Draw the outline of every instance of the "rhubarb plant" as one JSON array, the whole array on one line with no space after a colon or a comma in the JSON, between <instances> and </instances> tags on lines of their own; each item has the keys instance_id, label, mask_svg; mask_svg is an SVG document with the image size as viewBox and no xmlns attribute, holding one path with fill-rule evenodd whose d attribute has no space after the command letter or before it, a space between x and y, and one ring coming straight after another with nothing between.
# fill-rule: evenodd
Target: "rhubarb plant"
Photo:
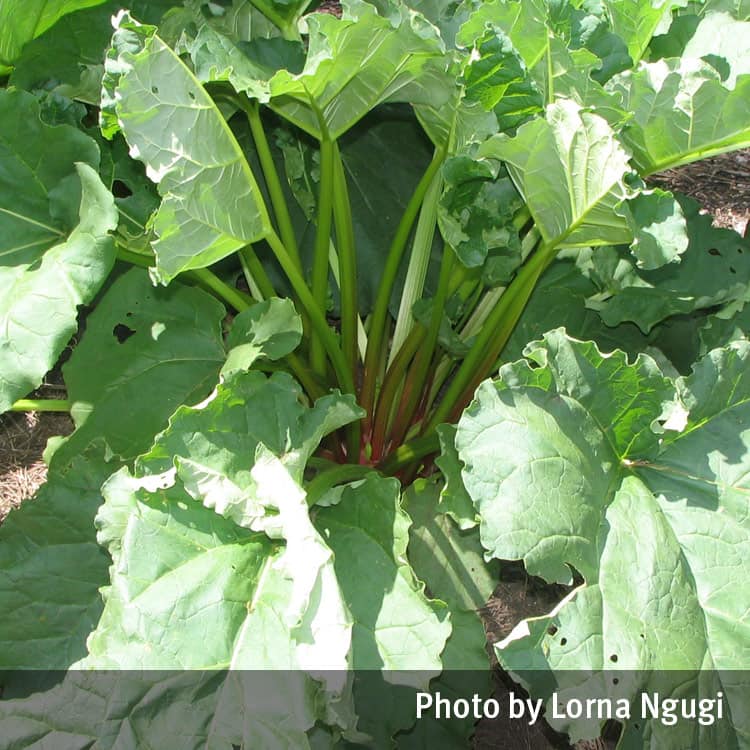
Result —
<instances>
[{"instance_id":1,"label":"rhubarb plant","mask_svg":"<svg viewBox=\"0 0 750 750\"><path fill-rule=\"evenodd\" d=\"M415 719L415 694L422 689L466 696L491 692L484 630L478 616L508 560L567 591L552 611L522 621L492 648L501 666L537 699L595 688L601 697L633 699L641 692L724 691L727 721L667 728L655 718L623 722L618 747L747 747L744 671L750 667L748 569L748 319L750 239L713 225L694 201L651 184L656 172L750 145L747 8L740 2L520 0L428 2L346 0L331 10L300 0L37 2L35 21L25 4L0 1L0 411L68 411L76 430L48 443L48 482L0 527L1 732L9 747L157 744L166 747L467 747L474 720ZM548 714L548 721L575 740L599 736L600 720ZM56 367L63 375L67 398L49 401L33 393ZM166 707L186 706L177 736Z\"/></svg>"}]
</instances>

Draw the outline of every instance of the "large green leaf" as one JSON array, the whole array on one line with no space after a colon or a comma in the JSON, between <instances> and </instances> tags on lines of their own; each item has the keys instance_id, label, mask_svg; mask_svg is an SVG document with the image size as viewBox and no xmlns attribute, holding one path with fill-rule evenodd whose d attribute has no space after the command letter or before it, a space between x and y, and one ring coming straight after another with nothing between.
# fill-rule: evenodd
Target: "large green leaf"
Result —
<instances>
[{"instance_id":1,"label":"large green leaf","mask_svg":"<svg viewBox=\"0 0 750 750\"><path fill-rule=\"evenodd\" d=\"M301 404L301 388L287 373L275 373L270 379L258 372L236 374L219 386L208 402L195 407L182 406L172 417L168 428L158 436L151 450L138 459L139 472L156 475L175 469L187 492L244 526L250 527L265 514L263 505L253 501L257 488L251 474L252 459L261 445L274 453L297 481L301 481L305 464L324 436L362 416L352 397L333 394L322 397L309 409Z\"/></svg>"},{"instance_id":2,"label":"large green leaf","mask_svg":"<svg viewBox=\"0 0 750 750\"><path fill-rule=\"evenodd\" d=\"M481 145L478 154L482 157L502 160L529 207L546 245L555 247L631 243L632 231L626 218L618 215L614 209L628 196L622 179L630 171L627 154L604 119L580 109L578 105L568 100L561 100L547 107L547 119L535 119L521 127L515 137L495 136Z\"/></svg>"},{"instance_id":3,"label":"large green leaf","mask_svg":"<svg viewBox=\"0 0 750 750\"><path fill-rule=\"evenodd\" d=\"M85 640L98 621L102 607L99 588L107 582L109 558L96 544L94 518L101 501L100 486L114 468L94 454L78 457L64 470L53 470L34 498L11 513L0 528L0 605L4 613L0 626L0 669L66 669L85 654Z\"/></svg>"},{"instance_id":4,"label":"large green leaf","mask_svg":"<svg viewBox=\"0 0 750 750\"><path fill-rule=\"evenodd\" d=\"M241 248L268 235L272 228L262 195L240 147L212 98L175 53L156 35L153 27L139 25L125 15L119 17L112 48L106 61L102 107L102 127L107 136L121 129L134 156L145 163L150 178L157 183L163 201L151 223L157 238L152 244L158 263L154 275L165 284L182 270L205 267Z\"/></svg>"},{"instance_id":5,"label":"large green leaf","mask_svg":"<svg viewBox=\"0 0 750 750\"><path fill-rule=\"evenodd\" d=\"M333 551L336 573L342 593L353 619L351 665L356 671L354 689L355 705L359 716L358 729L373 737L377 747L387 747L396 731L410 729L415 721L415 690L426 689L430 679L440 673L442 665L441 655L452 630L445 605L427 598L407 559L410 519L401 507L398 481L371 473L366 479L335 490L337 504L314 510L314 524Z\"/></svg>"},{"instance_id":6,"label":"large green leaf","mask_svg":"<svg viewBox=\"0 0 750 750\"><path fill-rule=\"evenodd\" d=\"M462 478L482 517L482 542L492 555L504 559L522 558L529 572L551 581L572 583L574 570L584 579L549 615L523 622L496 650L503 666L520 673L531 691L547 697L555 679L569 687L559 670L618 668L639 670L639 685L626 678L614 692L629 696L637 689L656 689L667 695L695 683L698 671L746 668L750 663L746 556L743 551L750 540L747 512L747 425L750 385L747 376L750 347L745 341L708 355L689 378L670 383L650 358L643 356L630 365L620 351L604 357L593 344L577 342L556 330L526 350L527 361L502 367L498 381L483 383L457 426L456 446L464 467ZM695 747L738 746L726 722L708 730L686 722L678 730L681 744ZM664 727L654 720L628 724L628 733L648 738L654 748L665 741ZM747 718L734 703L733 678L719 673L715 679L724 682L737 733L747 732ZM573 737L598 735L598 722L568 724Z\"/></svg>"},{"instance_id":7,"label":"large green leaf","mask_svg":"<svg viewBox=\"0 0 750 750\"><path fill-rule=\"evenodd\" d=\"M40 121L38 104L31 95L18 91L0 91L0 157L4 166L0 176L0 334L0 411L6 411L13 402L40 384L44 375L53 365L77 327L78 306L91 301L109 273L114 262L114 245L108 234L118 223L114 201L92 167L98 165L98 150L92 140L70 126L48 126Z\"/></svg>"},{"instance_id":8,"label":"large green leaf","mask_svg":"<svg viewBox=\"0 0 750 750\"><path fill-rule=\"evenodd\" d=\"M600 248L589 253L584 250L578 263L598 288L598 294L591 294L590 307L598 310L607 325L613 326L625 321L632 321L647 333L659 322L672 315L687 313L745 299L747 294L746 280L750 277L750 242L732 230L713 227L711 217L700 213L698 203L682 196L680 200L687 221L689 244L679 263L673 263L654 270L637 270L625 249Z\"/></svg>"},{"instance_id":9,"label":"large green leaf","mask_svg":"<svg viewBox=\"0 0 750 750\"><path fill-rule=\"evenodd\" d=\"M0 65L12 65L18 57L24 45L55 24L58 19L67 14L80 9L101 4L105 0L23 0L0 0Z\"/></svg>"},{"instance_id":10,"label":"large green leaf","mask_svg":"<svg viewBox=\"0 0 750 750\"><path fill-rule=\"evenodd\" d=\"M206 396L215 384L225 357L220 325L224 308L205 292L177 284L167 290L152 287L144 270L132 269L112 285L88 319L86 331L63 372L72 406L70 411L78 429L58 448L54 460L66 462L97 437L103 438L113 452L130 459L148 448L157 432L165 426L169 417L180 404L197 402Z\"/></svg>"},{"instance_id":11,"label":"large green leaf","mask_svg":"<svg viewBox=\"0 0 750 750\"><path fill-rule=\"evenodd\" d=\"M105 54L112 36L111 18L124 4L115 0L109 0L101 4L87 3L90 6L64 16L45 32L24 46L10 77L11 85L29 90L40 89L51 90L59 94L98 106L100 99ZM176 4L168 0L131 0L127 6L141 21L156 23L167 9Z\"/></svg>"},{"instance_id":12,"label":"large green leaf","mask_svg":"<svg viewBox=\"0 0 750 750\"><path fill-rule=\"evenodd\" d=\"M633 161L641 174L645 175L750 145L750 74L730 74L730 81L724 83L716 69L701 59L688 57L681 59L660 60L641 65L639 69L621 74L610 81L609 88L621 96L623 108L632 112L634 116L622 133L623 141L633 153ZM744 29L736 29L736 38L743 38Z\"/></svg>"},{"instance_id":13,"label":"large green leaf","mask_svg":"<svg viewBox=\"0 0 750 750\"><path fill-rule=\"evenodd\" d=\"M303 71L297 75L281 70L270 80L271 96L270 106L281 115L315 137L320 138L326 133L333 138L340 136L377 105L385 101L403 101L403 91L408 89L408 100L414 100L420 73L429 59L439 57L444 49L435 29L420 16L402 5L391 4L389 17L380 16L372 6L360 0L351 0L345 4L345 13L341 20L329 14L314 14L308 17L309 43L307 60Z\"/></svg>"}]
</instances>

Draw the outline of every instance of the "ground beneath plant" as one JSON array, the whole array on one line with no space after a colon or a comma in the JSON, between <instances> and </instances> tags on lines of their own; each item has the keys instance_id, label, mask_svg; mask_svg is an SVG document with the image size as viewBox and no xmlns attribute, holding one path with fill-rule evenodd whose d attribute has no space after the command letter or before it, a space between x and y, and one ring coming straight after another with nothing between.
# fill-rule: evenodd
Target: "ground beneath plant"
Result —
<instances>
[{"instance_id":1,"label":"ground beneath plant","mask_svg":"<svg viewBox=\"0 0 750 750\"><path fill-rule=\"evenodd\" d=\"M74 427L68 415L8 413L0 416L0 524L12 509L31 497L46 478L46 467L41 457L50 436L69 434ZM716 225L732 228L741 233L747 233L750 216L750 150L743 150L653 176L652 183L685 193L697 199L707 212L714 215ZM530 577L516 564L506 564L503 569L500 582L482 614L489 642L494 643L508 635L515 624L526 617L547 613L560 599L563 589ZM547 750L570 747L563 736L557 735L545 725L525 726L520 722L497 720L480 722L473 743L474 750ZM495 672L496 686L495 696L503 705L510 689L519 690L498 668ZM40 398L65 398L58 379L42 386L36 396ZM615 746L610 739L575 745L575 750L604 750Z\"/></svg>"}]
</instances>

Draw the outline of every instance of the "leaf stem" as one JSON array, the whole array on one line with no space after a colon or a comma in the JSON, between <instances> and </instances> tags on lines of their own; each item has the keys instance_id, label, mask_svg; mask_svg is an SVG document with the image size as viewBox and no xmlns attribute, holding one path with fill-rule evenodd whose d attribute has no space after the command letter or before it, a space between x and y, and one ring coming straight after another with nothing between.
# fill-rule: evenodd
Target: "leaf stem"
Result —
<instances>
[{"instance_id":1,"label":"leaf stem","mask_svg":"<svg viewBox=\"0 0 750 750\"><path fill-rule=\"evenodd\" d=\"M440 148L435 151L430 164L420 180L411 197L402 216L387 255L371 319L365 362L363 381L360 397L360 403L370 416L373 410L376 383L385 331L388 308L391 293L411 230L425 195L434 178L445 158L445 150Z\"/></svg>"},{"instance_id":2,"label":"leaf stem","mask_svg":"<svg viewBox=\"0 0 750 750\"><path fill-rule=\"evenodd\" d=\"M364 478L373 471L372 467L359 464L346 464L342 465L337 465L323 471L310 481L307 488L307 502L309 506L314 505L324 494L335 486L342 483L354 481Z\"/></svg>"},{"instance_id":3,"label":"leaf stem","mask_svg":"<svg viewBox=\"0 0 750 750\"><path fill-rule=\"evenodd\" d=\"M428 433L434 431L438 424L465 407L465 401L470 398L476 385L485 378L493 366L511 334L539 278L555 256L555 246L543 245L519 271L487 318L477 335L470 349L423 432Z\"/></svg>"},{"instance_id":4,"label":"leaf stem","mask_svg":"<svg viewBox=\"0 0 750 750\"><path fill-rule=\"evenodd\" d=\"M277 222L281 239L299 270L303 269L288 207L282 188L281 182L276 168L263 125L258 102L254 100L247 102L243 101L242 105L247 117Z\"/></svg>"},{"instance_id":5,"label":"leaf stem","mask_svg":"<svg viewBox=\"0 0 750 750\"><path fill-rule=\"evenodd\" d=\"M424 457L440 450L440 446L437 432L408 441L400 446L376 465L377 470L387 475L391 475Z\"/></svg>"},{"instance_id":6,"label":"leaf stem","mask_svg":"<svg viewBox=\"0 0 750 750\"><path fill-rule=\"evenodd\" d=\"M353 377L337 341L335 334L328 325L323 312L317 305L301 274L297 269L277 234L273 231L266 239L289 280L294 291L308 315L313 329L317 337L321 342L331 361L338 381L344 392L355 394Z\"/></svg>"},{"instance_id":7,"label":"leaf stem","mask_svg":"<svg viewBox=\"0 0 750 750\"><path fill-rule=\"evenodd\" d=\"M70 400L46 399L22 399L15 402L10 408L11 411L22 412L36 411L39 412L70 412L72 404Z\"/></svg>"},{"instance_id":8,"label":"leaf stem","mask_svg":"<svg viewBox=\"0 0 750 750\"><path fill-rule=\"evenodd\" d=\"M412 309L415 302L422 297L429 263L437 220L438 203L443 183L441 174L437 172L432 179L424 196L417 223L393 336L389 361L390 363L414 324Z\"/></svg>"},{"instance_id":9,"label":"leaf stem","mask_svg":"<svg viewBox=\"0 0 750 750\"><path fill-rule=\"evenodd\" d=\"M339 285L341 297L341 325L342 349L352 372L356 372L358 359L357 354L357 324L358 316L357 293L357 268L351 207L344 168L338 145L334 142L334 179L333 208L339 264Z\"/></svg>"},{"instance_id":10,"label":"leaf stem","mask_svg":"<svg viewBox=\"0 0 750 750\"><path fill-rule=\"evenodd\" d=\"M418 405L422 399L426 381L428 377L433 356L436 347L446 301L448 296L455 256L452 250L447 244L444 249L437 291L433 303L430 322L427 334L420 347L409 370L390 437L390 444L400 444L405 436Z\"/></svg>"},{"instance_id":11,"label":"leaf stem","mask_svg":"<svg viewBox=\"0 0 750 750\"><path fill-rule=\"evenodd\" d=\"M329 267L329 249L332 221L335 165L334 160L334 144L330 138L324 136L320 142L320 176L318 202L317 227L316 231L311 282L312 296L316 307L321 314L325 316L328 289ZM325 357L323 343L319 336L313 335L311 343L311 363L313 370L321 376L325 376Z\"/></svg>"}]
</instances>

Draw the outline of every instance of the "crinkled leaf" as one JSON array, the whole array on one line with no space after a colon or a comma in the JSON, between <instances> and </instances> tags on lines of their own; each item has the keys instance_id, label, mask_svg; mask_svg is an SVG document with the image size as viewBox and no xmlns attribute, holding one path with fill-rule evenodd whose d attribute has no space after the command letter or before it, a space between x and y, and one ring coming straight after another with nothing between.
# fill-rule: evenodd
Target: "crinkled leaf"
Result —
<instances>
[{"instance_id":1,"label":"crinkled leaf","mask_svg":"<svg viewBox=\"0 0 750 750\"><path fill-rule=\"evenodd\" d=\"M154 27L137 25L124 14L118 18L118 25L106 63L102 104L102 128L108 137L120 128L129 144L131 155L144 162L150 178L157 183L163 201L151 224L157 237L153 244L157 265L154 275L165 284L183 270L204 267L269 234L271 225L259 188L239 145L213 100L180 59L154 32Z\"/></svg>"},{"instance_id":2,"label":"crinkled leaf","mask_svg":"<svg viewBox=\"0 0 750 750\"><path fill-rule=\"evenodd\" d=\"M77 327L78 306L91 301L114 265L114 244L108 233L116 227L117 217L112 196L102 184L95 171L85 164L79 162L77 169L82 188L80 222L63 242L48 249L36 264L0 267L0 325L4 332L0 344L2 363L0 367L0 411L4 411L16 400L40 384L46 372L51 369Z\"/></svg>"},{"instance_id":3,"label":"crinkled leaf","mask_svg":"<svg viewBox=\"0 0 750 750\"><path fill-rule=\"evenodd\" d=\"M687 4L687 0L669 0L657 3L652 0L639 0L635 3L630 0L604 0L602 4L606 9L613 31L626 43L629 55L633 62L637 63L643 56L652 37L668 25L671 18L672 11L676 8L683 7Z\"/></svg>"},{"instance_id":4,"label":"crinkled leaf","mask_svg":"<svg viewBox=\"0 0 750 750\"><path fill-rule=\"evenodd\" d=\"M108 275L114 263L114 246L108 232L115 228L117 220L113 199L91 167L98 165L98 153L94 141L68 125L48 126L40 121L38 104L31 95L18 91L1 91L0 96L0 156L4 165L0 179L0 324L0 411L6 411L13 402L40 384L44 375L54 364L77 327L78 306L90 302Z\"/></svg>"},{"instance_id":5,"label":"crinkled leaf","mask_svg":"<svg viewBox=\"0 0 750 750\"><path fill-rule=\"evenodd\" d=\"M455 426L447 424L438 426L438 433L441 449L441 455L434 460L446 480L441 490L439 505L441 511L453 519L460 529L464 530L475 527L479 521L471 498L466 491L461 476L462 465L455 448Z\"/></svg>"},{"instance_id":6,"label":"crinkled leaf","mask_svg":"<svg viewBox=\"0 0 750 750\"><path fill-rule=\"evenodd\" d=\"M464 68L462 78L467 101L478 101L486 111L494 111L498 119L498 129L502 131L511 130L543 110L543 97L530 77L523 61L513 46L509 37L498 28L488 28L481 37L474 40L469 62Z\"/></svg>"},{"instance_id":7,"label":"crinkled leaf","mask_svg":"<svg viewBox=\"0 0 750 750\"><path fill-rule=\"evenodd\" d=\"M642 176L750 145L750 74L739 75L731 88L723 84L717 71L701 59L685 58L658 61L642 65L638 70L625 72L611 80L610 89L622 96L622 106L633 113L632 119L622 133L623 141L633 153L633 161Z\"/></svg>"},{"instance_id":8,"label":"crinkled leaf","mask_svg":"<svg viewBox=\"0 0 750 750\"><path fill-rule=\"evenodd\" d=\"M228 352L227 361L221 371L224 376L236 370L249 369L260 356L274 361L283 358L298 346L302 338L302 322L291 300L287 299L271 298L252 306L235 317L226 341L226 345Z\"/></svg>"},{"instance_id":9,"label":"crinkled leaf","mask_svg":"<svg viewBox=\"0 0 750 750\"><path fill-rule=\"evenodd\" d=\"M198 401L207 394L216 382L225 357L220 326L224 313L223 307L204 291L175 284L167 290L153 287L144 271L134 268L116 281L102 298L88 319L86 331L63 371L77 429L58 449L54 460L65 462L97 437L103 437L113 452L126 458L132 458L148 448L157 432L165 426L169 417L180 404Z\"/></svg>"},{"instance_id":10,"label":"crinkled leaf","mask_svg":"<svg viewBox=\"0 0 750 750\"><path fill-rule=\"evenodd\" d=\"M400 675L398 679L415 681L418 688L423 680L441 672L440 654L450 633L450 623L443 622L434 605L426 597L406 558L410 520L400 506L398 481L370 474L365 480L346 486L338 505L316 509L314 520L316 526L334 552L336 573L345 599L354 619L352 646L352 664L355 669L413 670L411 674Z\"/></svg>"},{"instance_id":11,"label":"crinkled leaf","mask_svg":"<svg viewBox=\"0 0 750 750\"><path fill-rule=\"evenodd\" d=\"M199 29L194 39L184 44L190 55L196 76L201 82L228 81L235 90L265 103L270 97L270 80L278 70L285 69L293 73L299 73L304 66L305 59L304 50L300 43L278 38L260 38L249 41L236 40L216 30L207 23Z\"/></svg>"},{"instance_id":12,"label":"crinkled leaf","mask_svg":"<svg viewBox=\"0 0 750 750\"><path fill-rule=\"evenodd\" d=\"M0 5L0 65L10 66L17 60L25 44L41 34L54 25L59 18L80 9L101 4L105 0L24 0L23 4L16 0L1 0Z\"/></svg>"},{"instance_id":13,"label":"crinkled leaf","mask_svg":"<svg viewBox=\"0 0 750 750\"><path fill-rule=\"evenodd\" d=\"M442 656L444 672L430 683L430 692L456 698L471 695L490 695L492 688L486 653L486 638L483 625L477 610L484 607L494 588L499 574L499 564L485 563L477 529L461 531L448 516L440 512L439 489L435 484L417 480L404 495L405 507L413 522L410 532L409 559L417 575L425 582L430 594L446 602L450 608L452 631ZM399 747L448 747L464 748L474 730L474 717L439 719L428 716L419 720L410 732L399 736Z\"/></svg>"},{"instance_id":14,"label":"crinkled leaf","mask_svg":"<svg viewBox=\"0 0 750 750\"><path fill-rule=\"evenodd\" d=\"M321 138L325 130L333 139L345 132L380 102L400 100L400 92L408 87L410 100L414 99L414 84L419 82L419 75L426 61L442 54L442 44L434 28L418 15L403 6L392 5L390 18L379 16L372 6L359 0L349 0L342 20L328 14L313 14L308 18L309 42L307 59L304 70L297 75L281 70L271 80L271 107L284 117L316 138Z\"/></svg>"},{"instance_id":15,"label":"crinkled leaf","mask_svg":"<svg viewBox=\"0 0 750 750\"><path fill-rule=\"evenodd\" d=\"M647 356L629 364L620 351L603 357L593 344L578 342L555 330L525 352L533 364L519 362L502 368L498 382L486 381L459 422L456 439L464 483L482 518L482 542L492 555L504 559L523 558L529 572L550 581L571 582L573 569L584 579L549 615L523 622L496 650L504 667L522 673L529 689L547 697L549 671L616 667L641 670L641 685L625 679L620 690L657 689L668 695L685 684L685 675L666 670L736 669L748 664L748 601L741 583L747 577L745 549L750 536L746 510L746 423L750 391L746 370L750 351L746 342L713 353L699 364L693 377L678 380L675 387ZM682 744L708 748L725 735L727 724L716 725L715 734L697 736L697 726L687 723L680 726ZM598 722L570 723L573 738L598 735ZM627 727L636 734L661 731L656 721ZM734 725L742 732L746 719L738 714ZM664 439L655 432L666 417ZM536 680L527 669L539 669Z\"/></svg>"},{"instance_id":16,"label":"crinkled leaf","mask_svg":"<svg viewBox=\"0 0 750 750\"><path fill-rule=\"evenodd\" d=\"M547 119L534 119L521 127L515 137L494 136L479 147L479 156L503 160L520 193L524 198L546 244L555 247L629 243L632 239L631 230L625 218L619 219L614 209L627 196L623 178L629 172L628 157L609 126L601 117L584 111L571 101L561 100L547 107Z\"/></svg>"},{"instance_id":17,"label":"crinkled leaf","mask_svg":"<svg viewBox=\"0 0 750 750\"><path fill-rule=\"evenodd\" d=\"M713 227L711 217L700 214L698 203L680 196L680 203L687 222L689 243L687 249L680 257L680 263L672 263L653 270L637 270L628 253L623 249L602 248L582 255L581 264L600 291L589 303L591 307L598 310L607 325L613 326L625 321L634 321L646 334L657 323L672 315L703 309L746 297L746 279L750 277L750 242L732 230Z\"/></svg>"},{"instance_id":18,"label":"crinkled leaf","mask_svg":"<svg viewBox=\"0 0 750 750\"><path fill-rule=\"evenodd\" d=\"M438 209L438 221L441 233L463 264L469 267L483 266L492 250L496 262L499 255L507 264L507 279L521 262L520 241L517 228L513 225L514 214L522 205L522 200L504 169L499 171L490 162L474 160L467 156L456 156L445 164L443 171L445 186Z\"/></svg>"},{"instance_id":19,"label":"crinkled leaf","mask_svg":"<svg viewBox=\"0 0 750 750\"><path fill-rule=\"evenodd\" d=\"M175 469L187 492L242 525L250 527L254 520L265 516L265 507L257 502L256 485L251 473L252 461L260 445L278 457L297 482L301 481L305 464L324 436L362 416L352 397L333 394L322 396L310 409L301 403L302 392L299 386L287 373L276 373L269 378L258 371L237 373L220 385L208 401L195 407L182 406L172 417L168 428L158 436L152 449L138 459L139 472L157 475Z\"/></svg>"},{"instance_id":20,"label":"crinkled leaf","mask_svg":"<svg viewBox=\"0 0 750 750\"><path fill-rule=\"evenodd\" d=\"M102 610L99 588L108 581L109 557L97 546L94 522L95 514L102 501L100 486L115 468L95 453L76 457L69 466L52 472L33 498L11 513L0 528L0 605L4 613L0 626L0 669L66 669L85 654L85 640L96 625Z\"/></svg>"},{"instance_id":21,"label":"crinkled leaf","mask_svg":"<svg viewBox=\"0 0 750 750\"><path fill-rule=\"evenodd\" d=\"M414 690L425 689L431 678L442 670L441 656L451 631L445 606L438 602L428 600L407 559L407 550L410 521L400 504L398 482L372 473L365 480L338 488L339 502L331 507L315 508L314 524L333 551L336 574L345 600L353 619L351 663L356 672L354 690L359 729L374 738L376 747L387 746L396 731L409 729L415 723Z\"/></svg>"},{"instance_id":22,"label":"crinkled leaf","mask_svg":"<svg viewBox=\"0 0 750 750\"><path fill-rule=\"evenodd\" d=\"M486 564L477 529L461 529L445 511L438 485L419 480L407 490L404 496L404 504L413 524L410 530L409 560L431 595L447 603L452 613L457 611L475 612L486 605L499 579L499 564L495 561ZM484 639L482 630L482 636L479 640L479 650L484 658ZM472 666L477 667L477 659Z\"/></svg>"}]
</instances>

